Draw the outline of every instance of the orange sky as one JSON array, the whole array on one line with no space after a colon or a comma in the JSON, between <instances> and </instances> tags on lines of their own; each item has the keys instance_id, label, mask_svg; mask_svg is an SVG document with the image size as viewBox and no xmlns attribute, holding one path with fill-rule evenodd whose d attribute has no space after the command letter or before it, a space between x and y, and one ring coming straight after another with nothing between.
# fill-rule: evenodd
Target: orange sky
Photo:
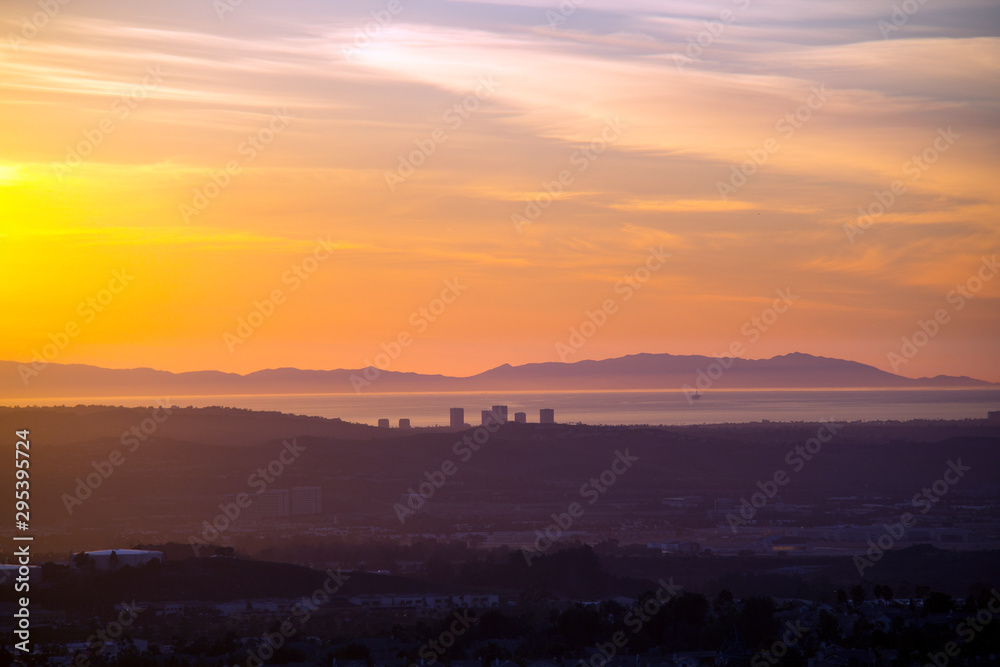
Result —
<instances>
[{"instance_id":1,"label":"orange sky","mask_svg":"<svg viewBox=\"0 0 1000 667\"><path fill-rule=\"evenodd\" d=\"M942 308L947 321L897 372L910 377L951 373L1000 381L1000 281L987 263L1000 247L998 167L1000 50L996 12L986 0L926 5L892 25L892 3L844 2L588 0L577 4L533 0L235 1L70 0L63 5L16 0L0 6L0 257L2 264L0 359L28 361L47 344L62 344L53 362L246 372L268 367L355 368L370 364L385 342L411 335L390 370L470 374L504 363L559 360L557 346L609 299L615 311L567 361L648 352L720 355L738 340L752 359L797 351L860 361L893 371L889 356ZM763 331L752 324L785 288L800 298ZM619 282L628 274L641 279L652 246L671 256L634 287ZM275 295L280 303L241 335L239 322ZM878 212L877 192L890 205L864 229L858 227L859 206ZM463 287L450 304L436 303L450 279ZM742 163L751 176L730 180Z\"/></svg>"}]
</instances>

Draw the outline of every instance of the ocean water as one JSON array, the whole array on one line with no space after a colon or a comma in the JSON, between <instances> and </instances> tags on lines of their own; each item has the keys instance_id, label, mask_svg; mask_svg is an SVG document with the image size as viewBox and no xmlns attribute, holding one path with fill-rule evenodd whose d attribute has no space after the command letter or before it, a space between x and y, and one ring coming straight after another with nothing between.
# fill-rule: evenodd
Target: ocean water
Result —
<instances>
[{"instance_id":1,"label":"ocean water","mask_svg":"<svg viewBox=\"0 0 1000 667\"><path fill-rule=\"evenodd\" d=\"M174 405L199 407L223 406L327 417L375 425L379 418L388 418L395 427L401 417L410 419L413 426L448 425L450 407L464 407L466 422L475 426L481 422L481 411L495 405L507 405L511 422L515 412L526 412L529 423L539 421L539 408L554 408L557 422L603 425L634 424L668 425L770 421L958 419L985 419L988 411L1000 410L1000 389L917 390L751 390L706 392L699 401L690 402L682 391L513 392L271 395L235 396L171 396ZM64 405L93 404L139 406L158 404L160 397L108 397L44 399L16 401L17 405Z\"/></svg>"}]
</instances>

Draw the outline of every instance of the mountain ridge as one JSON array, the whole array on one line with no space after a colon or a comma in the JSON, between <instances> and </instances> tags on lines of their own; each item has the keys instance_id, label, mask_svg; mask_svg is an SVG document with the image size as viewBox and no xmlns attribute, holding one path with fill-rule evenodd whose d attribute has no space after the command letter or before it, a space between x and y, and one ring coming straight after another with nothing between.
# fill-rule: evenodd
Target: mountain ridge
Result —
<instances>
[{"instance_id":1,"label":"mountain ridge","mask_svg":"<svg viewBox=\"0 0 1000 667\"><path fill-rule=\"evenodd\" d=\"M751 359L656 353L640 353L598 360L535 362L515 366L507 363L476 374L462 377L367 368L322 370L287 367L264 369L242 374L213 370L189 371L178 373L150 368L114 369L85 364L48 364L40 369L13 361L0 361L0 399L66 397L92 397L174 395L215 395L474 391L551 390L664 390L755 389L920 388L995 387L1000 385L966 376L904 377L855 361L794 352L765 359Z\"/></svg>"}]
</instances>

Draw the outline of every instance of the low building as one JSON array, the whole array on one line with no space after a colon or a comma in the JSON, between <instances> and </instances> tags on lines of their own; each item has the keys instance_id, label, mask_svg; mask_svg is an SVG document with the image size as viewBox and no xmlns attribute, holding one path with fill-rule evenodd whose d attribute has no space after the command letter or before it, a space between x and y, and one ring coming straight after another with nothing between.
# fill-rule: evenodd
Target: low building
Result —
<instances>
[{"instance_id":1,"label":"low building","mask_svg":"<svg viewBox=\"0 0 1000 667\"><path fill-rule=\"evenodd\" d=\"M696 542L686 541L668 541L670 542L651 543L647 543L647 548L652 549L659 549L662 554L697 555L701 550L700 544Z\"/></svg>"},{"instance_id":2,"label":"low building","mask_svg":"<svg viewBox=\"0 0 1000 667\"><path fill-rule=\"evenodd\" d=\"M515 423L523 424L527 423L527 417L525 412L515 412L514 419Z\"/></svg>"},{"instance_id":3,"label":"low building","mask_svg":"<svg viewBox=\"0 0 1000 667\"><path fill-rule=\"evenodd\" d=\"M383 418L378 420L378 427L381 428L390 428L390 420L387 418Z\"/></svg>"},{"instance_id":4,"label":"low building","mask_svg":"<svg viewBox=\"0 0 1000 667\"><path fill-rule=\"evenodd\" d=\"M698 496L678 496L676 497L668 497L661 499L661 504L665 507L674 510L689 510L698 508L702 502L702 497Z\"/></svg>"},{"instance_id":5,"label":"low building","mask_svg":"<svg viewBox=\"0 0 1000 667\"><path fill-rule=\"evenodd\" d=\"M399 421L399 429L411 429L411 424L410 419L406 418L400 418Z\"/></svg>"},{"instance_id":6,"label":"low building","mask_svg":"<svg viewBox=\"0 0 1000 667\"><path fill-rule=\"evenodd\" d=\"M185 612L185 604L182 602L166 602L163 606L163 616L172 615L183 615Z\"/></svg>"},{"instance_id":7,"label":"low building","mask_svg":"<svg viewBox=\"0 0 1000 667\"><path fill-rule=\"evenodd\" d=\"M493 594L466 594L452 596L451 602L453 606L474 609L499 608L499 595Z\"/></svg>"},{"instance_id":8,"label":"low building","mask_svg":"<svg viewBox=\"0 0 1000 667\"><path fill-rule=\"evenodd\" d=\"M482 609L498 608L500 604L499 595L493 594L450 595L434 594L410 594L406 595L392 594L367 594L349 598L349 602L367 609L422 610L446 611L457 608Z\"/></svg>"}]
</instances>

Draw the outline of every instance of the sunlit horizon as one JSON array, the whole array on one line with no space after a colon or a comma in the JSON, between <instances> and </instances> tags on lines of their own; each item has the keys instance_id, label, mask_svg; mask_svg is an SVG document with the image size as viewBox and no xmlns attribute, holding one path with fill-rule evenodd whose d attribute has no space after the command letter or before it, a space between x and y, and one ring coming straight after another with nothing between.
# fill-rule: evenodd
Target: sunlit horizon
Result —
<instances>
[{"instance_id":1,"label":"sunlit horizon","mask_svg":"<svg viewBox=\"0 0 1000 667\"><path fill-rule=\"evenodd\" d=\"M0 360L185 371L214 370L244 374L268 368L358 369L405 337L387 370L469 376L500 365L613 358L640 353L728 356L735 343L752 359L799 353L856 361L911 378L951 375L1000 382L1000 281L994 280L1000 228L998 101L1000 42L995 4L982 0L922 6L912 15L894 19L892 3L666 2L596 0L563 4L533 0L401 0L395 13L383 2L152 2L68 2L41 22L37 2L6 3L0 11L0 137L0 249L8 323L0 339ZM795 295L773 318L768 314L781 294Z\"/></svg>"}]
</instances>

